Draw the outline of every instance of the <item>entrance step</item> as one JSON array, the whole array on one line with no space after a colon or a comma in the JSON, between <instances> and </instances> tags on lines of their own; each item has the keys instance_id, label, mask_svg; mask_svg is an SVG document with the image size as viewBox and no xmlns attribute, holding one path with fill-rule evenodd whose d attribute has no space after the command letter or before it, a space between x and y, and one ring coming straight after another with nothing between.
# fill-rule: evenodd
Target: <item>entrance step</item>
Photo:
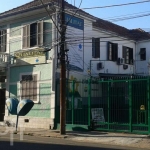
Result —
<instances>
[{"instance_id":1,"label":"entrance step","mask_svg":"<svg viewBox=\"0 0 150 150\"><path fill-rule=\"evenodd\" d=\"M0 122L0 126L5 126L5 123L4 122Z\"/></svg>"}]
</instances>

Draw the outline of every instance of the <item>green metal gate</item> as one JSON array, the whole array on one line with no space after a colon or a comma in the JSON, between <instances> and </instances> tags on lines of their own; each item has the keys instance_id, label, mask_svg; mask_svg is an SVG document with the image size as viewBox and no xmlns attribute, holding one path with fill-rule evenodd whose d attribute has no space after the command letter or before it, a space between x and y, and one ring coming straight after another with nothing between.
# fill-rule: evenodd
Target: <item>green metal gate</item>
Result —
<instances>
[{"instance_id":1,"label":"green metal gate","mask_svg":"<svg viewBox=\"0 0 150 150\"><path fill-rule=\"evenodd\" d=\"M150 83L150 77L134 77L126 78L115 78L99 80L91 80L93 79L78 81L70 81L67 83L66 102L66 126L68 130L97 130L108 131L137 133L146 134L150 134L150 101L149 97L150 95L149 91ZM59 82L57 82L56 91L56 125L59 124L59 108L60 110L59 103Z\"/></svg>"}]
</instances>

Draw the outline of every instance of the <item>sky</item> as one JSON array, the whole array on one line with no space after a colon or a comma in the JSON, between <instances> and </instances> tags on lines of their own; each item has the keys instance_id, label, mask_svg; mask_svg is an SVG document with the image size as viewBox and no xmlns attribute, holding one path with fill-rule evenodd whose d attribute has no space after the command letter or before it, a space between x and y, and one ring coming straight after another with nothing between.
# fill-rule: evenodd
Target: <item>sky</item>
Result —
<instances>
[{"instance_id":1,"label":"sky","mask_svg":"<svg viewBox=\"0 0 150 150\"><path fill-rule=\"evenodd\" d=\"M93 9L87 9L83 10L85 11L96 17L107 20L124 27L130 29L140 28L146 30L146 31L150 31L150 2L146 2L148 3L142 3L134 5L130 5L118 7L101 8ZM145 0L65 0L79 8L80 1L81 2L82 1L82 3L80 8L89 8L94 7L111 5L128 3L135 2L143 1ZM0 13L12 9L21 5L29 2L33 0L4 0L0 2ZM115 19L119 17L120 18L130 17L132 18L131 19L123 20L119 19L119 21L114 21L109 19L115 18ZM143 16L144 14L149 16L134 18L133 19L132 16Z\"/></svg>"}]
</instances>

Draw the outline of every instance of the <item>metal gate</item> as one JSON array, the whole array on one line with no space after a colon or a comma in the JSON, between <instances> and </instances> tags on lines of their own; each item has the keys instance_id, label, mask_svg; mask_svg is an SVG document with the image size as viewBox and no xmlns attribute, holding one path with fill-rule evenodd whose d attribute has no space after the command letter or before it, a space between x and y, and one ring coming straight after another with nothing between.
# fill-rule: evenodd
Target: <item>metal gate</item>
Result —
<instances>
[{"instance_id":1,"label":"metal gate","mask_svg":"<svg viewBox=\"0 0 150 150\"><path fill-rule=\"evenodd\" d=\"M5 91L7 90L3 89L0 89L0 121L4 121L5 109Z\"/></svg>"},{"instance_id":2,"label":"metal gate","mask_svg":"<svg viewBox=\"0 0 150 150\"><path fill-rule=\"evenodd\" d=\"M149 77L135 77L129 78L115 78L99 80L94 80L90 79L88 80L82 80L82 82L76 81L69 81L67 85L66 102L66 125L67 129L76 130L83 130L87 129L107 131L128 132L146 134L150 134L150 95L149 91L150 85ZM59 82L57 82L56 91L56 124L59 123Z\"/></svg>"}]
</instances>

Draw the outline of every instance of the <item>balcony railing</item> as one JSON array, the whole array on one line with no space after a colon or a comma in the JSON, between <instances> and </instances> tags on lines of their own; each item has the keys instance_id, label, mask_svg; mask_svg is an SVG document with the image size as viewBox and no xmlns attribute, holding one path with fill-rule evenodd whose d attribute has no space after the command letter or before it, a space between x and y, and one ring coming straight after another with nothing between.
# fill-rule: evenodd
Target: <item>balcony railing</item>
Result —
<instances>
[{"instance_id":1,"label":"balcony railing","mask_svg":"<svg viewBox=\"0 0 150 150\"><path fill-rule=\"evenodd\" d=\"M6 88L6 82L0 82L0 89L2 89Z\"/></svg>"},{"instance_id":2,"label":"balcony railing","mask_svg":"<svg viewBox=\"0 0 150 150\"><path fill-rule=\"evenodd\" d=\"M9 59L9 54L2 52L0 52L0 67L6 67L8 63Z\"/></svg>"}]
</instances>

